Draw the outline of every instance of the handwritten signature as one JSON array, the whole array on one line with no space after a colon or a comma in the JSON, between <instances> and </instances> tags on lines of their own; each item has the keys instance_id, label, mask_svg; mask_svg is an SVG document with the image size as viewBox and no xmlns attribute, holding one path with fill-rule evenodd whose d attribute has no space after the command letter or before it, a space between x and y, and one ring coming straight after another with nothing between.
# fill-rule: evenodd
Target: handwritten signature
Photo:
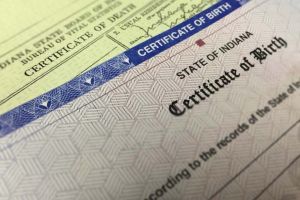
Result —
<instances>
[{"instance_id":1,"label":"handwritten signature","mask_svg":"<svg viewBox=\"0 0 300 200\"><path fill-rule=\"evenodd\" d=\"M143 35L140 35L140 38L144 37L145 38L149 38L154 36L150 33L160 26L163 25L168 29L173 27L180 23L181 22L193 16L201 11L202 11L209 5L216 2L216 0L211 0L209 1L204 3L202 2L198 4L192 4L188 10L187 8L188 4L187 3L183 3L178 6L178 7L171 11L167 11L164 15L163 13L166 9L169 6L165 6L154 14L158 19L153 23L146 27L145 28L140 25L135 24L131 24L131 27L137 28L143 32ZM176 15L180 15L170 22L168 22L169 20L175 16Z\"/></svg>"}]
</instances>

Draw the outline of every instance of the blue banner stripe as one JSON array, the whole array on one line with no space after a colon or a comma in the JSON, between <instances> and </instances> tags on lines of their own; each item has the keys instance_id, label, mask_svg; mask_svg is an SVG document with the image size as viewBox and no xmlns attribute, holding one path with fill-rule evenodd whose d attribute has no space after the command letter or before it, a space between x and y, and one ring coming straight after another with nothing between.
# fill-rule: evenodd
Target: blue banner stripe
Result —
<instances>
[{"instance_id":1,"label":"blue banner stripe","mask_svg":"<svg viewBox=\"0 0 300 200\"><path fill-rule=\"evenodd\" d=\"M189 19L174 27L150 39L145 42L138 45L132 48L125 53L135 65L137 65L151 58L165 50L177 44L195 34L216 22L232 12L237 9L243 5L236 0L224 0L226 1L221 1L202 12ZM155 44L160 47L152 51L144 56L141 56L138 52L140 50L150 46L151 44ZM176 38L172 35L178 36L180 31L183 35ZM211 19L207 18L210 16L215 16ZM142 53L145 54L145 50L143 50ZM219 13L218 12L223 10L223 12ZM169 40L167 44L166 40ZM159 43L163 45L159 46Z\"/></svg>"}]
</instances>

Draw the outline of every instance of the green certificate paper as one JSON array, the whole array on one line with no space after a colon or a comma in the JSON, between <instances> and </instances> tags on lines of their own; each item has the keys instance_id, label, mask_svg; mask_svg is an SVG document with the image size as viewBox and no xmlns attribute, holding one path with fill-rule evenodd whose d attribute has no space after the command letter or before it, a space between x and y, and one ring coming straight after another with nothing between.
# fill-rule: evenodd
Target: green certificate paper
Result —
<instances>
[{"instance_id":1,"label":"green certificate paper","mask_svg":"<svg viewBox=\"0 0 300 200\"><path fill-rule=\"evenodd\" d=\"M154 36L174 26L207 8L216 2L216 0L203 1L185 0L145 0L141 1L131 0L120 1L116 0L77 1L71 0L46 0L42 1L34 0L25 1L21 0L2 0L0 4L1 29L0 34L0 110L1 114L16 107L69 81L75 77L91 69L97 65Z\"/></svg>"}]
</instances>

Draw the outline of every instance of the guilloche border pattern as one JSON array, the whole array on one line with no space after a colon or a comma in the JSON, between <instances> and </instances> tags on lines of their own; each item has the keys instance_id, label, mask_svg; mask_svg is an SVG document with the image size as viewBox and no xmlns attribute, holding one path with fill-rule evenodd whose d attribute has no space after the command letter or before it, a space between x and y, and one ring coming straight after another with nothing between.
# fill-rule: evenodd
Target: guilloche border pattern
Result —
<instances>
[{"instance_id":1,"label":"guilloche border pattern","mask_svg":"<svg viewBox=\"0 0 300 200\"><path fill-rule=\"evenodd\" d=\"M4 136L11 132L52 111L66 104L90 91L97 87L102 85L113 78L123 73L131 68L135 66L135 65L131 63L129 59L125 54L122 54L96 67L91 70L59 87L32 100L0 116L0 136Z\"/></svg>"}]
</instances>

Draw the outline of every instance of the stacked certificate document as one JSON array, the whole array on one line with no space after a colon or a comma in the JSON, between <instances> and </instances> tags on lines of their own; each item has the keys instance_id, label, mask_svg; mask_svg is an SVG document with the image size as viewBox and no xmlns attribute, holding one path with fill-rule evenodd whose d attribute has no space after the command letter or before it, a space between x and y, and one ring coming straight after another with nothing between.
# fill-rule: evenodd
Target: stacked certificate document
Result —
<instances>
[{"instance_id":1,"label":"stacked certificate document","mask_svg":"<svg viewBox=\"0 0 300 200\"><path fill-rule=\"evenodd\" d=\"M0 0L0 200L300 200L300 0L294 0L67 0Z\"/></svg>"}]
</instances>

